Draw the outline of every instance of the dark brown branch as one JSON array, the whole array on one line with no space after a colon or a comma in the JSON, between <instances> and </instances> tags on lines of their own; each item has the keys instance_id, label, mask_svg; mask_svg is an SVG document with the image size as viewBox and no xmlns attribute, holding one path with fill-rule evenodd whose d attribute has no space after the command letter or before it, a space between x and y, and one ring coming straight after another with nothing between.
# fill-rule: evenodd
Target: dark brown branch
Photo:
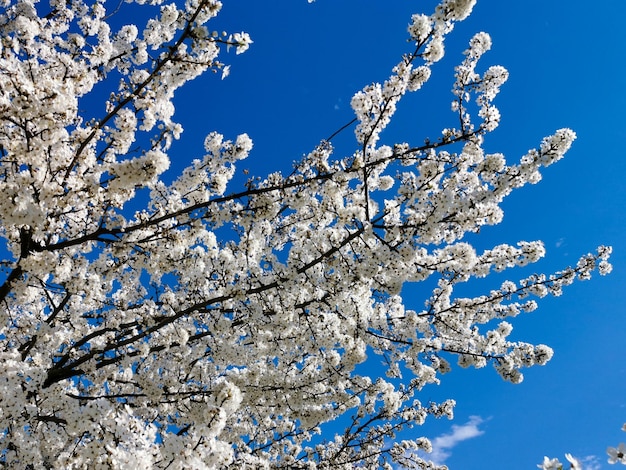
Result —
<instances>
[{"instance_id":1,"label":"dark brown branch","mask_svg":"<svg viewBox=\"0 0 626 470\"><path fill-rule=\"evenodd\" d=\"M22 267L18 265L10 272L7 278L4 283L0 287L0 302L4 301L7 296L10 292L12 287L12 283L22 275L23 273Z\"/></svg>"}]
</instances>

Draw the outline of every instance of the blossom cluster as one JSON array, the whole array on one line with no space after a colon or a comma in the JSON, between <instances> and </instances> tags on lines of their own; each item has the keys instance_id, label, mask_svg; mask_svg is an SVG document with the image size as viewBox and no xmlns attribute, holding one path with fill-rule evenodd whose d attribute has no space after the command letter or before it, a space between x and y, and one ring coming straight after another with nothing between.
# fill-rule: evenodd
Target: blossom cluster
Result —
<instances>
[{"instance_id":1,"label":"blossom cluster","mask_svg":"<svg viewBox=\"0 0 626 470\"><path fill-rule=\"evenodd\" d=\"M461 296L458 287L472 280L536 263L546 254L539 241L499 244L479 253L466 237L502 220L501 202L515 189L539 181L542 169L560 159L575 139L573 131L561 128L515 162L483 149L484 139L500 120L493 102L508 74L502 67L490 67L481 76L475 66L491 44L485 32L474 37L454 75L454 119L461 127L446 127L435 139L384 143L382 133L406 93L420 91L443 55L445 38L470 12L476 0L443 0L431 15L414 14L408 29L411 46L383 83L370 84L351 98L356 121L356 147L344 153L324 140L288 173L252 179L238 191L231 186L239 164L252 152L253 142L245 133L231 139L210 131L201 154L170 183L162 175L170 165L171 144L184 130L175 120L175 90L206 71L229 73L219 58L229 47L242 54L253 42L245 32L218 32L211 22L223 6L216 0L159 1L139 0L122 4L125 18L148 18L143 25L116 25L103 1L51 1L49 11L27 0L5 0L0 8L0 239L7 246L0 286L0 464L14 468L354 468L388 468L399 463L410 468L437 468L416 452L433 450L427 438L390 444L397 434L430 418L453 417L455 401L427 402L419 399L424 386L438 383L454 359L462 367L492 366L506 381L521 382L523 368L544 364L553 356L550 347L510 340L513 317L537 309L536 299L557 294L575 281L610 272L610 248L602 247L555 274L531 274L474 297ZM408 305L401 293L405 285L429 280L423 305ZM381 357L388 369L385 377L374 377L361 365L374 357ZM340 418L346 429L334 436L322 436L322 425ZM108 97L102 108L81 106L104 91Z\"/></svg>"}]
</instances>

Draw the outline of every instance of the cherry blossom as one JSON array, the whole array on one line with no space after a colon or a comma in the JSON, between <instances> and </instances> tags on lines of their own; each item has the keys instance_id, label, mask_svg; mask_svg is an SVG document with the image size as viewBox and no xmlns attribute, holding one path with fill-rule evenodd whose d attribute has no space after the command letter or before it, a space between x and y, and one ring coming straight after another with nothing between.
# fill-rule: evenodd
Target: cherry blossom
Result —
<instances>
[{"instance_id":1,"label":"cherry blossom","mask_svg":"<svg viewBox=\"0 0 626 470\"><path fill-rule=\"evenodd\" d=\"M620 443L616 448L612 447L607 448L607 453L609 456L608 462L611 464L619 463L626 464L626 446L624 443Z\"/></svg>"},{"instance_id":2,"label":"cherry blossom","mask_svg":"<svg viewBox=\"0 0 626 470\"><path fill-rule=\"evenodd\" d=\"M561 462L557 458L551 459L545 456L543 462L536 466L543 470L564 470L565 468ZM569 463L569 465L567 468L574 470L582 470L582 467L580 461L567 452L565 455L566 459Z\"/></svg>"},{"instance_id":3,"label":"cherry blossom","mask_svg":"<svg viewBox=\"0 0 626 470\"><path fill-rule=\"evenodd\" d=\"M546 456L541 464L540 463L537 467L543 470L562 470L563 468L562 464L559 460L555 458L551 459L550 458Z\"/></svg>"},{"instance_id":4,"label":"cherry blossom","mask_svg":"<svg viewBox=\"0 0 626 470\"><path fill-rule=\"evenodd\" d=\"M502 119L494 102L509 73L501 66L479 66L492 43L486 32L475 34L454 72L451 121L437 136L407 136L406 142L386 142L382 134L406 94L419 92L436 71L431 66L446 54L445 39L471 11L476 0L443 0L431 14L416 13L408 20L408 47L385 81L368 85L352 96L355 142L349 153L335 150L332 138L322 141L287 174L275 172L236 188L233 180L241 161L255 154L249 135L225 136L208 128L203 149L172 182L162 176L170 166L170 147L184 130L175 120L176 90L209 70L228 77L230 67L223 61L255 46L248 33L220 31L213 24L223 5L218 0L134 0L120 5L137 24L121 24L108 3L95 0L56 1L4 0L0 7L0 233L4 248L0 281L0 462L10 468L309 468L439 468L416 451L432 451L428 438L395 441L398 434L431 418L453 418L455 401L432 402L420 393L425 386L439 383L454 361L464 368L491 365L504 380L520 383L523 368L547 364L553 353L549 346L510 340L514 316L537 309L537 299L558 294L575 281L610 272L610 247L601 246L556 273L514 275L515 269L534 264L547 254L540 240L476 250L466 237L503 220L501 203L513 190L540 181L542 169L561 159L577 137L570 129L560 129L516 160L484 151L484 141ZM506 271L512 279L479 296L463 297L457 288L475 279ZM402 297L403 285L429 280L423 304L412 305ZM389 366L386 377L370 376L359 367L376 356ZM340 433L324 436L321 426L336 420L346 427ZM107 96L101 108L82 106L88 98Z\"/></svg>"}]
</instances>

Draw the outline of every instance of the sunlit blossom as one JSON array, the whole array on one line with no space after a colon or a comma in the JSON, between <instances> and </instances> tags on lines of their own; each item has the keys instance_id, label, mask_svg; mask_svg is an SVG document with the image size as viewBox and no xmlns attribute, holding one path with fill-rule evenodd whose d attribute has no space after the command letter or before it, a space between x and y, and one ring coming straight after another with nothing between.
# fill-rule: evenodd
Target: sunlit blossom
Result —
<instances>
[{"instance_id":1,"label":"sunlit blossom","mask_svg":"<svg viewBox=\"0 0 626 470\"><path fill-rule=\"evenodd\" d=\"M223 31L212 25L223 4L216 0L101 2L51 0L49 11L28 1L3 0L0 15L0 237L5 248L0 289L0 464L8 468L328 468L392 468L405 464L438 468L412 451L433 451L432 443L425 437L395 442L396 431L423 424L429 417L453 419L456 402L450 398L432 402L422 390L443 380L452 359L463 367L491 367L505 380L519 384L525 368L547 364L554 353L549 346L514 339L514 317L538 309L538 299L560 295L572 282L611 272L609 247L602 246L555 273L514 274L547 255L543 242L528 240L478 249L467 240L503 219L502 201L514 190L539 181L544 168L562 159L577 135L561 128L516 159L486 151L485 139L503 119L495 102L509 74L503 66L479 67L492 44L487 32L475 34L453 72L451 123L435 135L388 143L385 132L408 93L421 92L450 48L445 44L456 23L470 15L476 0L443 0L431 14L413 14L408 27L410 49L400 51L387 79L364 86L350 100L356 123L352 148L337 150L333 139L320 141L285 174L275 171L264 177L251 176L241 165L254 151L248 134L224 135L210 128L178 175L168 174L172 159L188 156L173 144L185 134L175 115L177 90L207 71L230 77L229 59L247 51L254 42L248 33ZM466 296L464 284L496 273L509 274L490 290ZM424 299L411 306L402 295L404 286L424 281ZM388 366L381 377L361 366L376 355ZM624 444L608 450L611 463L625 463ZM336 435L321 436L324 423L348 423ZM559 460L546 457L540 469L559 468ZM281 139L276 133L276 155L281 153ZM567 453L572 469L580 463Z\"/></svg>"}]
</instances>

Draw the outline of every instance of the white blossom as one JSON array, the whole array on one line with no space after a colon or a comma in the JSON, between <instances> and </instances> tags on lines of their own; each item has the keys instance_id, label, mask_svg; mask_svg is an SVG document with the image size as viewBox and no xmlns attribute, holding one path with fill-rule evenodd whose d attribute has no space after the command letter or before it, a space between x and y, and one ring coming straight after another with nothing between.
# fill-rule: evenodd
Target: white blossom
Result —
<instances>
[{"instance_id":1,"label":"white blossom","mask_svg":"<svg viewBox=\"0 0 626 470\"><path fill-rule=\"evenodd\" d=\"M579 460L568 453L565 454L566 459L570 464L570 468L574 470L582 470L582 468L581 464Z\"/></svg>"},{"instance_id":2,"label":"white blossom","mask_svg":"<svg viewBox=\"0 0 626 470\"><path fill-rule=\"evenodd\" d=\"M428 416L454 418L455 400L421 403L424 386L438 384L455 359L462 368L493 366L503 379L518 384L524 368L548 363L554 353L550 347L511 340L515 316L538 309L537 299L560 294L572 282L611 272L610 248L603 246L556 273L515 275L514 269L534 264L547 255L541 241L524 241L478 250L467 241L484 227L502 221L502 202L513 190L540 181L542 168L562 159L576 137L570 129L560 129L511 164L502 153L486 153L484 141L502 118L494 102L509 73L497 65L479 73L478 63L492 45L487 33L475 34L454 72L451 123L432 139L389 142L384 132L407 93L422 91L446 52L446 36L471 13L475 0L443 0L430 15L414 14L408 28L411 49L399 58L386 80L365 86L350 99L356 118L354 147L344 151L324 139L285 174L277 171L235 187L240 162L254 154L252 140L245 132L233 137L208 129L203 148L178 175L167 175L183 126L175 121L176 90L207 71L231 73L221 57L231 48L240 55L253 43L247 32L223 32L212 25L223 4L215 0L139 0L113 7L104 1L52 1L49 13L27 1L5 0L0 11L0 237L6 247L0 291L0 464L10 468L328 468L390 468L405 463L417 468L442 468L415 453L433 450L427 438L395 441L396 431L424 423ZM515 276L476 296L463 297L463 284L496 272ZM424 301L410 306L402 288L425 280ZM379 357L388 365L384 379L362 365ZM337 435L321 435L323 423L348 423ZM624 462L622 445L607 452L614 462ZM90 99L106 96L101 107L84 106ZM545 458L541 468L557 468L558 460Z\"/></svg>"},{"instance_id":3,"label":"white blossom","mask_svg":"<svg viewBox=\"0 0 626 470\"><path fill-rule=\"evenodd\" d=\"M537 467L543 470L562 470L562 464L557 458L551 459L546 456L543 461L541 465L540 463Z\"/></svg>"},{"instance_id":4,"label":"white blossom","mask_svg":"<svg viewBox=\"0 0 626 470\"><path fill-rule=\"evenodd\" d=\"M619 463L626 464L626 446L624 443L620 443L617 447L607 447L607 453L609 456L608 462L611 464Z\"/></svg>"}]
</instances>

